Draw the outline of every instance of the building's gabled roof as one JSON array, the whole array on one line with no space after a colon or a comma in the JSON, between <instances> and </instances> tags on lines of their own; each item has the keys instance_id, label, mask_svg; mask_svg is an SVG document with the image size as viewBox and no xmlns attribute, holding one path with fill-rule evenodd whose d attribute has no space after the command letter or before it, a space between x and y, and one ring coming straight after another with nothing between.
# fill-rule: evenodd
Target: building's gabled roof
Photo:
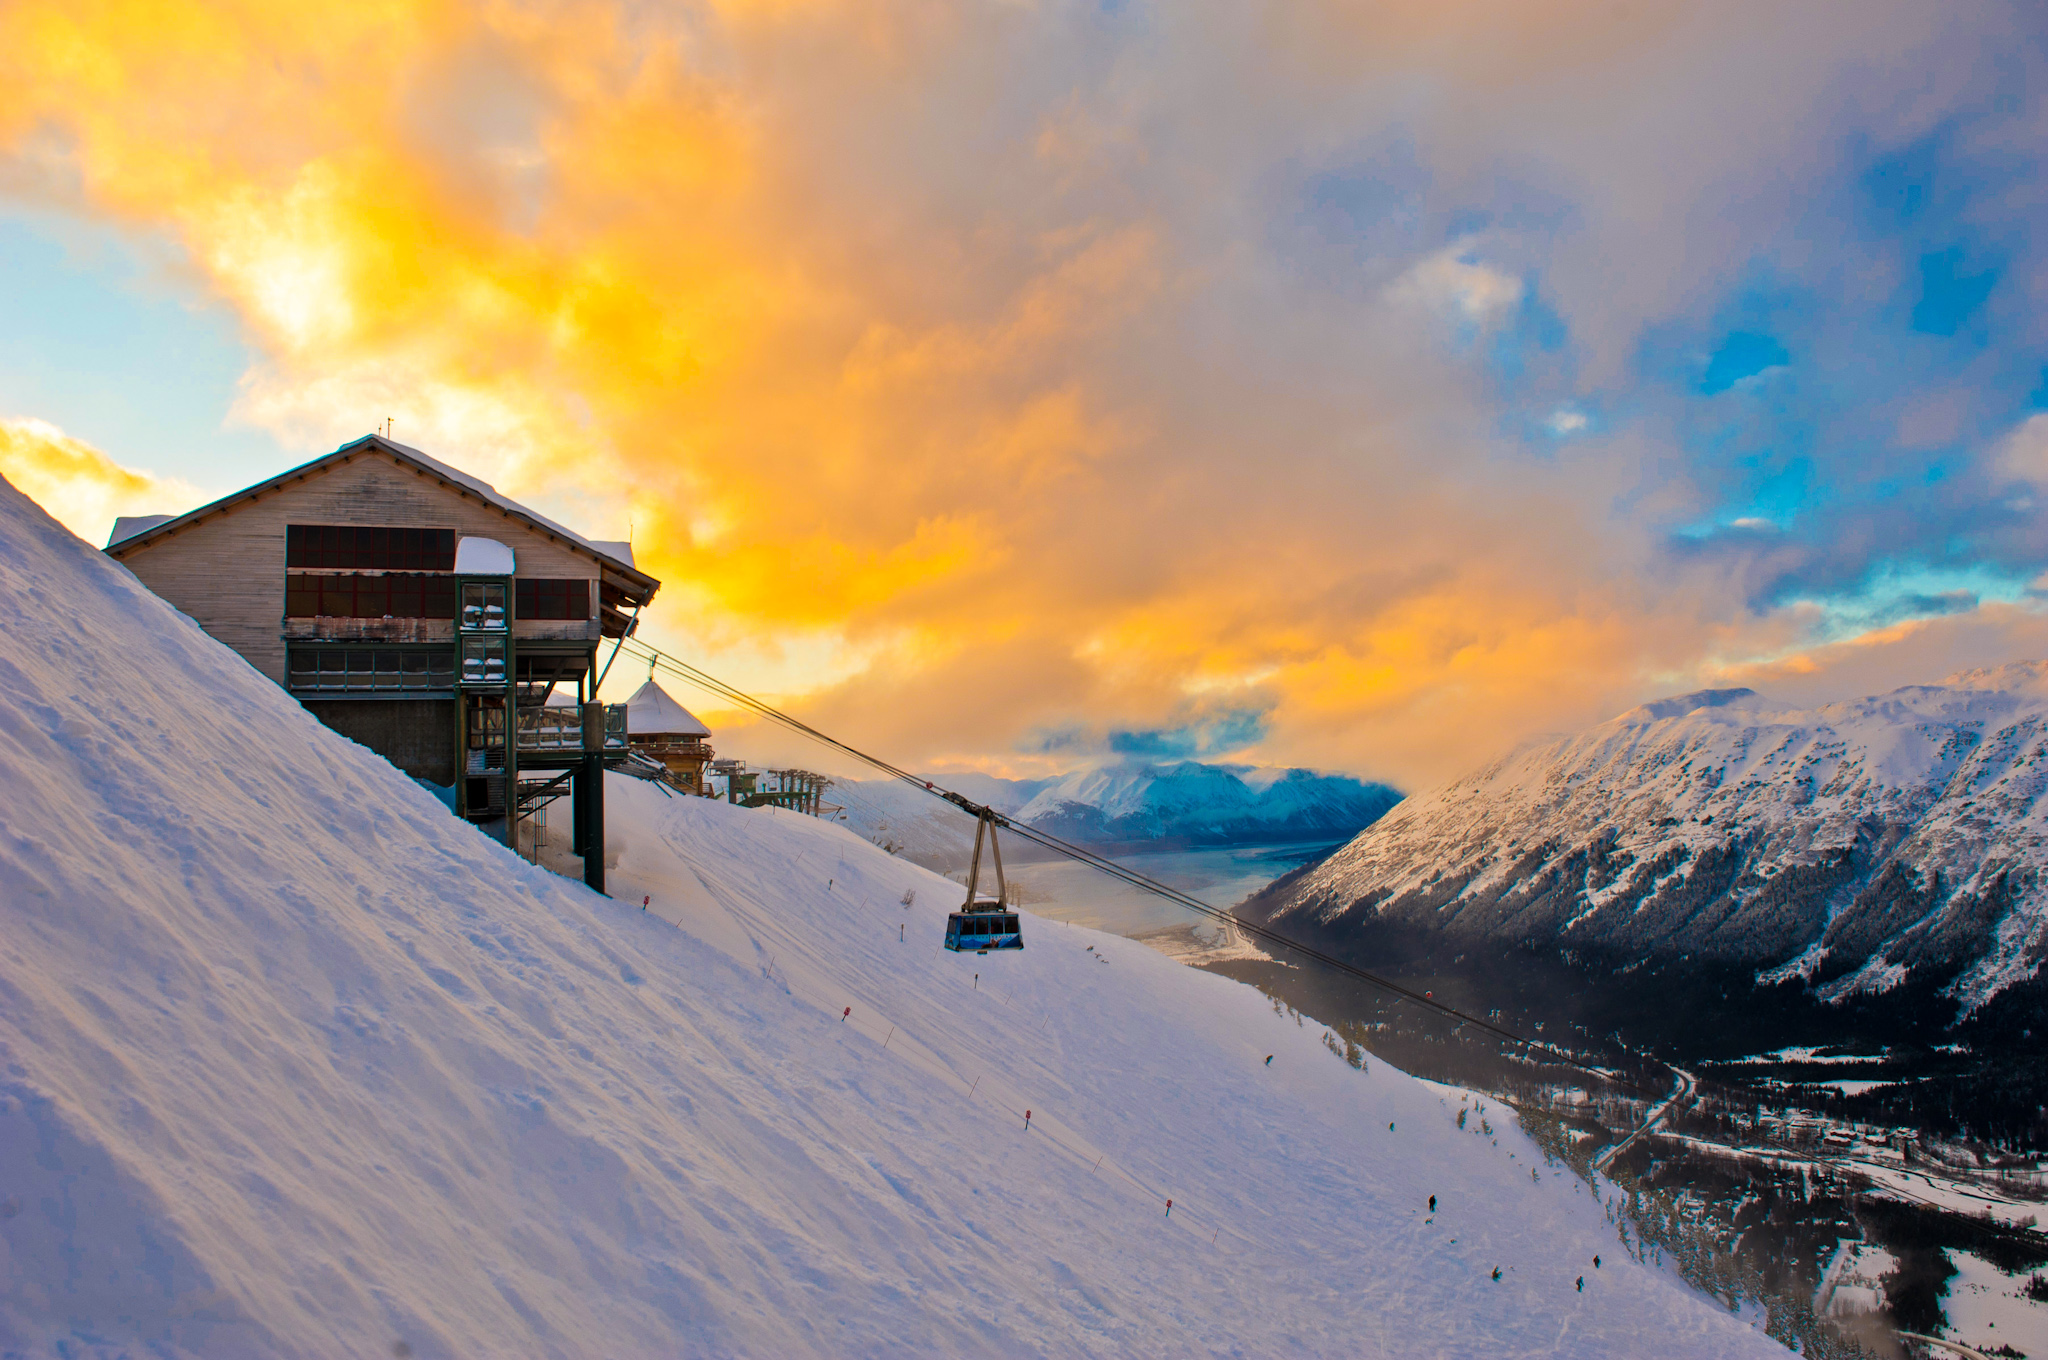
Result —
<instances>
[{"instance_id":1,"label":"building's gabled roof","mask_svg":"<svg viewBox=\"0 0 2048 1360\"><path fill-rule=\"evenodd\" d=\"M601 568L600 597L608 637L630 630L625 608L645 605L659 589L660 582L635 567L630 545L588 539L503 495L488 483L412 448L371 433L328 454L181 515L132 517L118 520L106 551L117 559L175 534L185 527L233 510L286 483L316 476L366 453L380 453L437 480L457 493L472 496L533 530L563 542L597 560Z\"/></svg>"},{"instance_id":2,"label":"building's gabled roof","mask_svg":"<svg viewBox=\"0 0 2048 1360\"><path fill-rule=\"evenodd\" d=\"M108 542L108 548L172 520L175 516L167 514L116 517Z\"/></svg>"},{"instance_id":3,"label":"building's gabled roof","mask_svg":"<svg viewBox=\"0 0 2048 1360\"><path fill-rule=\"evenodd\" d=\"M626 701L629 736L654 735L676 735L710 737L710 729L666 692L651 677Z\"/></svg>"}]
</instances>

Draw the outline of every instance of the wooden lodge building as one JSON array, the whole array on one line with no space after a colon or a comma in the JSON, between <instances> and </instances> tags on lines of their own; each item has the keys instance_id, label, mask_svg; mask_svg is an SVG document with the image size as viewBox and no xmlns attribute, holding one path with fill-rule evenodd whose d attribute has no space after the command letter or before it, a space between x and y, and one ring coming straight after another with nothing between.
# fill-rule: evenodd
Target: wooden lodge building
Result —
<instances>
[{"instance_id":1,"label":"wooden lodge building","mask_svg":"<svg viewBox=\"0 0 2048 1360\"><path fill-rule=\"evenodd\" d=\"M510 844L526 800L574 789L577 852L602 841L602 762L626 755L626 709L593 703L601 642L630 636L660 582L636 569L628 544L589 540L502 496L490 485L376 434L184 515L119 519L106 551L157 593L284 688L327 725L383 755L418 780L450 790L456 814L481 823L499 823ZM585 856L586 880L602 889L602 853ZM548 706L550 693L572 686L577 707ZM521 783L522 769L544 777Z\"/></svg>"}]
</instances>

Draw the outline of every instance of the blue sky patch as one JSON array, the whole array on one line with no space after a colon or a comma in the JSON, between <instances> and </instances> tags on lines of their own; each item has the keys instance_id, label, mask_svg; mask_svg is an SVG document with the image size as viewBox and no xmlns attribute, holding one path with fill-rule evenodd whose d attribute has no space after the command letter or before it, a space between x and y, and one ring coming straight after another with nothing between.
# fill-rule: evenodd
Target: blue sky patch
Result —
<instances>
[{"instance_id":1,"label":"blue sky patch","mask_svg":"<svg viewBox=\"0 0 2048 1360\"><path fill-rule=\"evenodd\" d=\"M1743 380L1773 368L1789 364L1791 356L1784 346L1771 335L1750 331L1737 331L1728 335L1711 357L1699 383L1699 391L1706 395L1714 395L1727 391Z\"/></svg>"},{"instance_id":2,"label":"blue sky patch","mask_svg":"<svg viewBox=\"0 0 2048 1360\"><path fill-rule=\"evenodd\" d=\"M1999 278L1999 271L1994 268L1971 270L1964 265L1964 252L1958 247L1922 255L1919 261L1921 283L1920 296L1912 311L1912 327L1921 333L1953 337L1978 311L1989 297Z\"/></svg>"}]
</instances>

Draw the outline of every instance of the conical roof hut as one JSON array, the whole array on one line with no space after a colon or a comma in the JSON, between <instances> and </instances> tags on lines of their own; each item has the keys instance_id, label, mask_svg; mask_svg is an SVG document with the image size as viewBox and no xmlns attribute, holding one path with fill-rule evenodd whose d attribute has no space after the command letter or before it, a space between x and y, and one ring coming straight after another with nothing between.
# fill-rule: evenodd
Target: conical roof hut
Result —
<instances>
[{"instance_id":1,"label":"conical roof hut","mask_svg":"<svg viewBox=\"0 0 2048 1360\"><path fill-rule=\"evenodd\" d=\"M628 716L628 734L632 738L648 737L709 738L711 730L650 678L626 701Z\"/></svg>"}]
</instances>

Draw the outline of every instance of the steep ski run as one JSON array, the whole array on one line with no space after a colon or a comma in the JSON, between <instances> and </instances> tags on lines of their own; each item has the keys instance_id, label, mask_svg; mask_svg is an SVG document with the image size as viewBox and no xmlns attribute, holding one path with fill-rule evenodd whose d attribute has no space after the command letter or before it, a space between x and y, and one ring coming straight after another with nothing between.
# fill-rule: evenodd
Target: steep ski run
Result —
<instances>
[{"instance_id":1,"label":"steep ski run","mask_svg":"<svg viewBox=\"0 0 2048 1360\"><path fill-rule=\"evenodd\" d=\"M1625 1254L1595 1197L1515 1130L1459 1135L1445 1091L1377 1064L1356 1071L1252 990L1178 966L1136 943L1028 921L1026 951L984 958L937 951L950 885L821 821L610 782L614 900L527 864L458 821L388 764L322 726L258 673L0 484L0 783L10 799L0 834L0 1354L61 1357L1133 1355L1758 1356L1782 1352L1719 1305ZM1597 1251L1608 1263L1582 1294L1571 1283Z\"/></svg>"},{"instance_id":2,"label":"steep ski run","mask_svg":"<svg viewBox=\"0 0 2048 1360\"><path fill-rule=\"evenodd\" d=\"M2042 874L2048 850L2048 686L2042 663L2025 663L1808 711L1789 710L1747 690L1708 691L1650 703L1578 735L1535 743L1466 778L1409 799L1321 864L1272 888L1249 908L1267 920L1300 922L1340 936L1375 931L1443 941L1439 956L1473 944L1533 945L1623 968L1660 959L1750 967L1763 985L1804 978L1824 1003L1883 993L1906 984L1936 989L1963 1015L2034 975L2043 958L2048 909Z\"/></svg>"}]
</instances>

